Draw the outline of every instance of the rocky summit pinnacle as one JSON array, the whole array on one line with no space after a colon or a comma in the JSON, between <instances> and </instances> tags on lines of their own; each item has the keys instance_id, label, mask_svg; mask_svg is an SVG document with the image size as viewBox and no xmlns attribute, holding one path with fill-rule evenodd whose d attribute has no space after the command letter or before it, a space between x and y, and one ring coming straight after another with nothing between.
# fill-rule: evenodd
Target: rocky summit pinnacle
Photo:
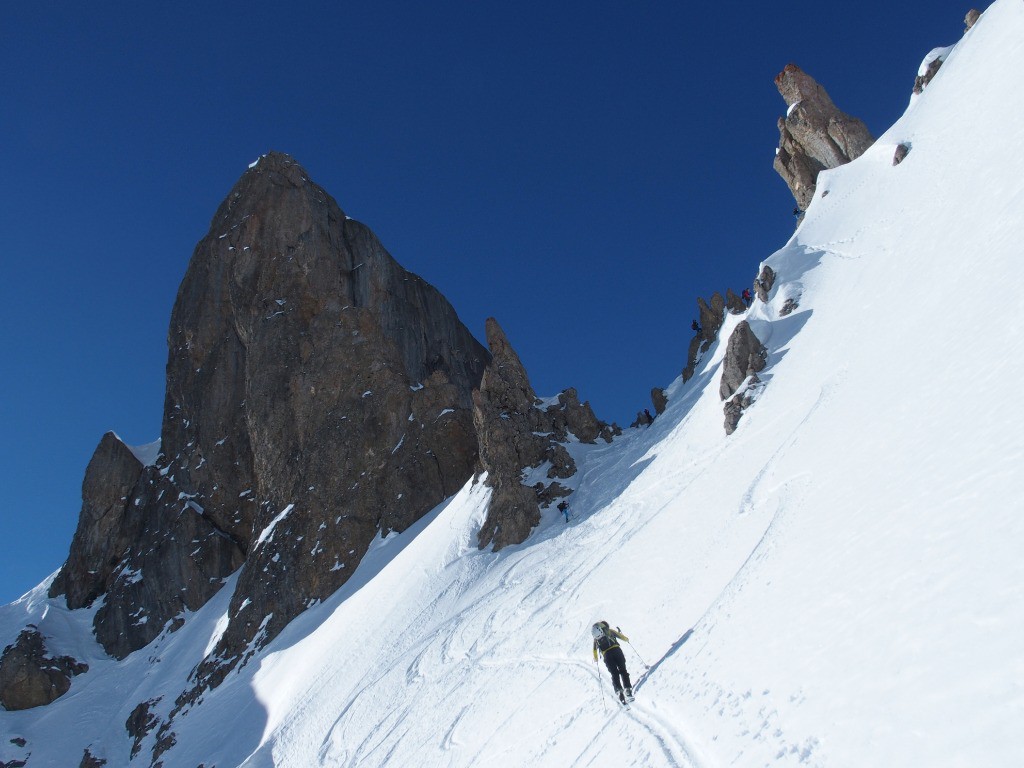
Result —
<instances>
[{"instance_id":1,"label":"rocky summit pinnacle","mask_svg":"<svg viewBox=\"0 0 1024 768\"><path fill-rule=\"evenodd\" d=\"M104 437L87 477L82 516L69 559L52 588L74 607L105 596L95 618L96 635L108 653L120 658L180 624L184 611L198 609L238 570L226 631L196 674L196 688L217 683L226 671L274 637L296 614L335 591L352 573L375 536L403 530L470 479L478 458L471 397L490 358L437 289L398 265L368 228L346 216L334 200L288 155L270 152L245 172L216 212L209 231L195 249L172 311L160 456L144 468L111 436Z\"/></svg>"},{"instance_id":2,"label":"rocky summit pinnacle","mask_svg":"<svg viewBox=\"0 0 1024 768\"><path fill-rule=\"evenodd\" d=\"M789 64L775 77L775 83L788 107L787 116L778 120L780 143L773 166L787 183L801 212L806 210L814 194L818 173L822 170L838 167L860 156L875 140L863 122L840 111L835 105L823 87L795 64Z\"/></svg>"}]
</instances>

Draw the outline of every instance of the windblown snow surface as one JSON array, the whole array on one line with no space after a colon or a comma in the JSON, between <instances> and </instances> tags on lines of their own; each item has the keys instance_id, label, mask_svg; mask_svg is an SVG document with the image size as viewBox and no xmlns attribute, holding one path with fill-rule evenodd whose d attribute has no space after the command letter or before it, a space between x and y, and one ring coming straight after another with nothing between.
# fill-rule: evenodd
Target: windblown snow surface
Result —
<instances>
[{"instance_id":1,"label":"windblown snow surface","mask_svg":"<svg viewBox=\"0 0 1024 768\"><path fill-rule=\"evenodd\" d=\"M923 96L856 162L821 176L814 202L792 240L766 260L780 277L768 301L730 318L690 382L671 384L669 408L648 428L632 430L610 445L573 446L580 470L569 524L552 508L527 543L494 554L473 546L489 494L483 484L469 485L407 532L378 541L340 592L300 616L270 645L173 723L176 745L162 756L165 768L360 766L1017 766L1024 763L1024 472L1024 421L1017 388L1024 379L1024 302L1020 286L1024 235L1024 2L998 0L950 54ZM39 588L0 612L0 643L10 642L26 621L38 624L54 651L70 653L92 665L63 698L43 709L0 713L0 760L28 759L28 767L77 765L85 748L115 767L130 763L125 721L137 703L163 696L153 710L163 718L223 626L233 580L180 630L117 662L105 657L89 635L90 611L69 612ZM732 436L725 436L718 390L725 339L743 318L770 349L763 390ZM622 627L638 699L628 710L611 700L608 674L592 660L588 626L600 618ZM154 732L131 765L150 764ZM911 148L901 165L891 163L900 142ZM799 302L792 315L779 313L788 298Z\"/></svg>"}]
</instances>

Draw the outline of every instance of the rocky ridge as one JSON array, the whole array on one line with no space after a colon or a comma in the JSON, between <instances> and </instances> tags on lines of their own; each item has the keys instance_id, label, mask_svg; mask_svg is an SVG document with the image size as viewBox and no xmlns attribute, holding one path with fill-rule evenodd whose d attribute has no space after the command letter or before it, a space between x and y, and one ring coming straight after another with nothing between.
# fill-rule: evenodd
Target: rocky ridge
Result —
<instances>
[{"instance_id":1,"label":"rocky ridge","mask_svg":"<svg viewBox=\"0 0 1024 768\"><path fill-rule=\"evenodd\" d=\"M557 481L571 478L578 470L565 445L574 438L583 443L594 443L599 437L607 442L622 431L597 419L588 402L580 403L575 389L568 389L558 395L556 403L546 404L536 396L522 363L497 321L490 317L486 324L487 339L492 358L484 373L479 390L474 393L474 420L479 439L481 467L487 472L486 483L492 490L486 518L478 535L478 545L482 548L492 545L495 550L524 541L540 520L540 507L570 494L570 490ZM544 478L529 486L523 484L524 471L548 465Z\"/></svg>"}]
</instances>

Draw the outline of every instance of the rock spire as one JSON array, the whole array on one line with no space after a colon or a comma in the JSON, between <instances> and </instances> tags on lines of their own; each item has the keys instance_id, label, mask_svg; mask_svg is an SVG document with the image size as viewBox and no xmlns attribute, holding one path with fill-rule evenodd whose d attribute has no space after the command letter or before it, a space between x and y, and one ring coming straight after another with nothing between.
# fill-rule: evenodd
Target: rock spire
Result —
<instances>
[{"instance_id":1,"label":"rock spire","mask_svg":"<svg viewBox=\"0 0 1024 768\"><path fill-rule=\"evenodd\" d=\"M785 118L779 118L780 141L773 167L785 180L794 197L799 211L805 211L813 198L818 173L822 170L838 167L860 156L875 140L863 122L840 111L835 105L823 87L795 64L789 64L775 77L775 83L789 109Z\"/></svg>"}]
</instances>

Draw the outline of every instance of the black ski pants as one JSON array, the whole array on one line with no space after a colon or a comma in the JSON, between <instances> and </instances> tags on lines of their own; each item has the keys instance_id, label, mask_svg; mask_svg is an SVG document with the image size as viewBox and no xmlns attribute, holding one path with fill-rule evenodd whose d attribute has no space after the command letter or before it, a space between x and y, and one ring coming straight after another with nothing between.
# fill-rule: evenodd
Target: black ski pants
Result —
<instances>
[{"instance_id":1,"label":"black ski pants","mask_svg":"<svg viewBox=\"0 0 1024 768\"><path fill-rule=\"evenodd\" d=\"M605 663L611 675L614 689L616 692L621 691L624 687L630 689L632 688L626 665L624 654L620 647L616 647L605 652L604 657Z\"/></svg>"}]
</instances>

